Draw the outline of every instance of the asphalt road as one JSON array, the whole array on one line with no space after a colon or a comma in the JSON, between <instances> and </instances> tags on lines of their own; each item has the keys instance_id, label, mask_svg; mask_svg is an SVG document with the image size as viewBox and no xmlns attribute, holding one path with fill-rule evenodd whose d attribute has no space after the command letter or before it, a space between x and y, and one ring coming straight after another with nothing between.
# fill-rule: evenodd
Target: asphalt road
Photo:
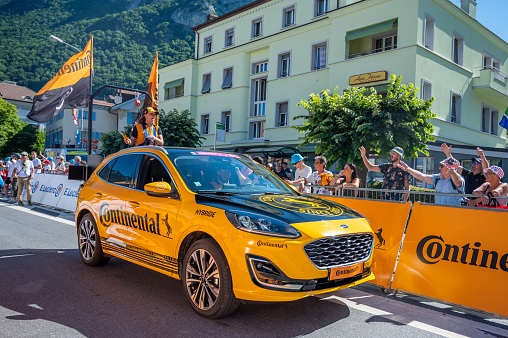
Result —
<instances>
[{"instance_id":1,"label":"asphalt road","mask_svg":"<svg viewBox=\"0 0 508 338\"><path fill-rule=\"evenodd\" d=\"M508 337L508 319L468 310L408 295L385 295L377 286L365 285L289 303L245 303L231 316L215 320L208 320L196 314L187 303L181 282L133 264L114 258L104 267L94 268L84 265L79 258L73 215L39 207L31 208L0 202L0 337L196 337L291 337L298 336L321 337L435 337L439 336L460 337Z\"/></svg>"}]
</instances>

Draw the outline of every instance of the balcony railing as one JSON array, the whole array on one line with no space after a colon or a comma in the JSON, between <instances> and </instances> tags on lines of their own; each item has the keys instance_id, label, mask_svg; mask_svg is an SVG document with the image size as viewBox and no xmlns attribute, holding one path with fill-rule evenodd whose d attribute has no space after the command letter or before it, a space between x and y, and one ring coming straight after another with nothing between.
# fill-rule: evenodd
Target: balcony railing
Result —
<instances>
[{"instance_id":1,"label":"balcony railing","mask_svg":"<svg viewBox=\"0 0 508 338\"><path fill-rule=\"evenodd\" d=\"M360 52L351 54L348 55L348 59L351 59L363 56L365 56L378 53L395 49L397 49L397 46L396 46L392 48L378 48L370 50Z\"/></svg>"},{"instance_id":2,"label":"balcony railing","mask_svg":"<svg viewBox=\"0 0 508 338\"><path fill-rule=\"evenodd\" d=\"M477 67L474 69L474 73L473 77L478 77L478 78L482 77L482 73L489 72L491 73L493 79L495 79L507 85L508 75L504 73L498 69L492 66L485 66L483 67Z\"/></svg>"}]
</instances>

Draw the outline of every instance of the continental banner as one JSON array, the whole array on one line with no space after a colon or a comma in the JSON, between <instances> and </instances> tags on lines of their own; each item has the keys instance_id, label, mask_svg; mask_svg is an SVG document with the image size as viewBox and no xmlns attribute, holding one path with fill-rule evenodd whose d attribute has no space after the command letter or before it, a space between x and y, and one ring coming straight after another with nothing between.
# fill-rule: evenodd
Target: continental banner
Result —
<instances>
[{"instance_id":1,"label":"continental banner","mask_svg":"<svg viewBox=\"0 0 508 338\"><path fill-rule=\"evenodd\" d=\"M375 200L366 200L351 198L344 198L322 195L315 195L336 202L362 213L367 218L375 234L374 243L372 270L376 278L371 283L378 285L386 289L389 289L402 237L408 219L411 206L411 202L405 203Z\"/></svg>"},{"instance_id":2,"label":"continental banner","mask_svg":"<svg viewBox=\"0 0 508 338\"><path fill-rule=\"evenodd\" d=\"M35 95L32 108L27 117L32 120L41 123L47 122L64 109L71 109L87 107L91 94L91 77L93 77L93 36L83 51L73 56L68 60L51 81L50 81Z\"/></svg>"},{"instance_id":3,"label":"continental banner","mask_svg":"<svg viewBox=\"0 0 508 338\"><path fill-rule=\"evenodd\" d=\"M393 282L392 288L406 291L502 315L508 317L508 293L506 289L508 282L508 248L507 244L508 230L507 224L508 212L500 210L484 210L480 208L471 209L431 205L422 205L417 202L413 208Z\"/></svg>"}]
</instances>

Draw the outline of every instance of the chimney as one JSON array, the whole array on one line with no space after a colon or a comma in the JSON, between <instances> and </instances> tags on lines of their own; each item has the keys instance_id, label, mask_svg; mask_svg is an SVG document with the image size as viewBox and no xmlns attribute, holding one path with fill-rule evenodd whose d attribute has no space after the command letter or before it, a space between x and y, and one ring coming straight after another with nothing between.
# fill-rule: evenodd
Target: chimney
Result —
<instances>
[{"instance_id":1,"label":"chimney","mask_svg":"<svg viewBox=\"0 0 508 338\"><path fill-rule=\"evenodd\" d=\"M461 0L461 9L474 19L476 19L476 7L477 5L476 0Z\"/></svg>"},{"instance_id":2,"label":"chimney","mask_svg":"<svg viewBox=\"0 0 508 338\"><path fill-rule=\"evenodd\" d=\"M219 17L218 16L218 15L214 13L209 13L207 16L207 22L214 20Z\"/></svg>"}]
</instances>

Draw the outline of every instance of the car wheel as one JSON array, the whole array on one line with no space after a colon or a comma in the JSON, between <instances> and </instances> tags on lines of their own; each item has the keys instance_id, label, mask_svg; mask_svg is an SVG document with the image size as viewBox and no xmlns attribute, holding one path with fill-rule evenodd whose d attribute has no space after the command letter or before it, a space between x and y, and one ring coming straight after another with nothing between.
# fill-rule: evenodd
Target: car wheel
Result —
<instances>
[{"instance_id":1,"label":"car wheel","mask_svg":"<svg viewBox=\"0 0 508 338\"><path fill-rule=\"evenodd\" d=\"M100 238L96 223L92 215L87 213L80 221L78 231L78 243L80 256L84 263L91 266L100 266L106 264L110 258L103 253L102 247L100 242Z\"/></svg>"},{"instance_id":2,"label":"car wheel","mask_svg":"<svg viewBox=\"0 0 508 338\"><path fill-rule=\"evenodd\" d=\"M182 277L186 296L194 310L205 317L216 318L227 316L236 310L240 304L240 300L236 298L233 292L231 274L227 260L219 245L212 239L206 238L195 242L186 253L183 264L183 270Z\"/></svg>"}]
</instances>

